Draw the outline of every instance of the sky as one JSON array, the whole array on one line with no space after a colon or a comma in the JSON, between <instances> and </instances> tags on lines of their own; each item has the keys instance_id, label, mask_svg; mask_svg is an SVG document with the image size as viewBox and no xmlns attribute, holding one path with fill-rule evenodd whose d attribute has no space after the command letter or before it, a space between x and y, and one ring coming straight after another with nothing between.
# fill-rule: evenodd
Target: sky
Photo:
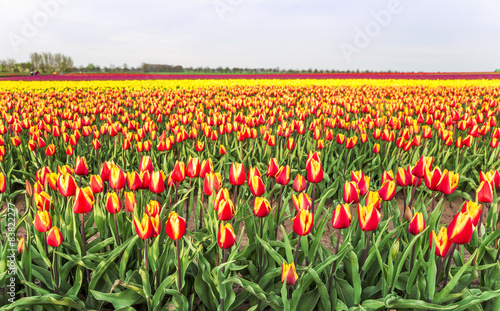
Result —
<instances>
[{"instance_id":1,"label":"sky","mask_svg":"<svg viewBox=\"0 0 500 311\"><path fill-rule=\"evenodd\" d=\"M19 62L28 61L30 52L52 52L71 56L76 66L92 64L103 66L139 66L143 63L181 65L185 67L224 67L255 68L360 70L426 72L471 72L500 70L500 0L473 1L469 0L364 0L191 0L187 1L161 0L134 1L130 0L0 0L0 59L13 58Z\"/></svg>"}]
</instances>

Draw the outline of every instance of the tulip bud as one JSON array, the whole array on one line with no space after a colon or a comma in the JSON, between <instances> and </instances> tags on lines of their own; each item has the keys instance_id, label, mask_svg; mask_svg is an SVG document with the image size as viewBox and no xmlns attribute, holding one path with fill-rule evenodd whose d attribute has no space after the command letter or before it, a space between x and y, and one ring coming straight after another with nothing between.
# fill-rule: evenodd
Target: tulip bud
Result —
<instances>
[{"instance_id":1,"label":"tulip bud","mask_svg":"<svg viewBox=\"0 0 500 311\"><path fill-rule=\"evenodd\" d=\"M348 204L338 204L334 210L333 212L332 223L333 228L338 229L344 229L349 227L352 221L351 216L350 209Z\"/></svg>"},{"instance_id":2,"label":"tulip bud","mask_svg":"<svg viewBox=\"0 0 500 311\"><path fill-rule=\"evenodd\" d=\"M408 222L409 223L411 222L413 218L413 214L410 208L408 207L410 206L406 206L404 216L404 220Z\"/></svg>"},{"instance_id":3,"label":"tulip bud","mask_svg":"<svg viewBox=\"0 0 500 311\"><path fill-rule=\"evenodd\" d=\"M220 248L225 249L231 248L235 243L235 234L233 229L230 223L225 224L225 226L222 222L219 227L218 236L218 244Z\"/></svg>"},{"instance_id":4,"label":"tulip bud","mask_svg":"<svg viewBox=\"0 0 500 311\"><path fill-rule=\"evenodd\" d=\"M400 244L399 239L397 239L392 245L390 249L390 252L393 260L395 260L399 252Z\"/></svg>"},{"instance_id":5,"label":"tulip bud","mask_svg":"<svg viewBox=\"0 0 500 311\"><path fill-rule=\"evenodd\" d=\"M51 230L47 236L47 244L53 247L57 247L61 245L63 241L63 238L61 233L58 227L54 226Z\"/></svg>"},{"instance_id":6,"label":"tulip bud","mask_svg":"<svg viewBox=\"0 0 500 311\"><path fill-rule=\"evenodd\" d=\"M298 278L298 274L297 274L295 269L295 265L293 262L290 264L286 264L284 260L282 266L282 283L285 283L285 280L287 285L295 285L296 282Z\"/></svg>"},{"instance_id":7,"label":"tulip bud","mask_svg":"<svg viewBox=\"0 0 500 311\"><path fill-rule=\"evenodd\" d=\"M35 204L36 206L39 211L44 211L44 210L48 211L52 209L53 209L52 199L50 195L44 191L39 192L41 193L35 193L34 198L35 196Z\"/></svg>"},{"instance_id":8,"label":"tulip bud","mask_svg":"<svg viewBox=\"0 0 500 311\"><path fill-rule=\"evenodd\" d=\"M46 155L49 156L53 156L56 152L56 146L53 144L49 144L46 149Z\"/></svg>"},{"instance_id":9,"label":"tulip bud","mask_svg":"<svg viewBox=\"0 0 500 311\"><path fill-rule=\"evenodd\" d=\"M376 154L380 153L381 148L380 144L376 143L375 143L373 147L373 152Z\"/></svg>"},{"instance_id":10,"label":"tulip bud","mask_svg":"<svg viewBox=\"0 0 500 311\"><path fill-rule=\"evenodd\" d=\"M176 212L170 212L166 225L165 229L167 234L171 239L176 241L180 239L184 236L186 229L186 222L184 218L179 216Z\"/></svg>"},{"instance_id":11,"label":"tulip bud","mask_svg":"<svg viewBox=\"0 0 500 311\"><path fill-rule=\"evenodd\" d=\"M310 211L302 209L303 210L300 210L295 218L293 218L293 228L294 232L298 234L300 236L304 236L310 233L313 227L314 221L314 216Z\"/></svg>"},{"instance_id":12,"label":"tulip bud","mask_svg":"<svg viewBox=\"0 0 500 311\"><path fill-rule=\"evenodd\" d=\"M23 237L22 236L18 242L17 249L19 254L20 254L21 256L24 251L26 246L25 245L25 238Z\"/></svg>"}]
</instances>

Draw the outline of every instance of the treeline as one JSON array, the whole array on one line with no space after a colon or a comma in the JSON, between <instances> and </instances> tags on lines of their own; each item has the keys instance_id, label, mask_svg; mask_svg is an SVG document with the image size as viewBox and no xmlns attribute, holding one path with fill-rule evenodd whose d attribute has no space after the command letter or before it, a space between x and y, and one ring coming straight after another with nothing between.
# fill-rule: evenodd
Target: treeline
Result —
<instances>
[{"instance_id":1,"label":"treeline","mask_svg":"<svg viewBox=\"0 0 500 311\"><path fill-rule=\"evenodd\" d=\"M30 74L31 72L48 73L65 73L75 71L74 63L71 57L58 53L53 54L48 52L37 53L35 52L30 54L30 60L27 62L17 62L12 57L4 60L0 60L0 72L16 73L23 74Z\"/></svg>"},{"instance_id":2,"label":"treeline","mask_svg":"<svg viewBox=\"0 0 500 311\"><path fill-rule=\"evenodd\" d=\"M53 72L60 73L78 72L81 73L122 73L126 72L131 73L207 73L218 74L222 73L231 74L281 74L332 73L378 73L393 72L397 73L399 71L371 71L367 70L363 71L358 70L312 69L283 69L278 67L274 68L261 68L219 67L215 68L207 67L184 67L180 65L156 64L143 63L137 67L130 67L125 63L120 67L113 64L103 67L90 63L86 66L81 66L75 67L73 60L71 57L58 53L53 54L49 52L35 53L30 53L30 61L18 63L15 59L9 58L4 60L0 60L0 72L27 74L31 71L48 74Z\"/></svg>"}]
</instances>

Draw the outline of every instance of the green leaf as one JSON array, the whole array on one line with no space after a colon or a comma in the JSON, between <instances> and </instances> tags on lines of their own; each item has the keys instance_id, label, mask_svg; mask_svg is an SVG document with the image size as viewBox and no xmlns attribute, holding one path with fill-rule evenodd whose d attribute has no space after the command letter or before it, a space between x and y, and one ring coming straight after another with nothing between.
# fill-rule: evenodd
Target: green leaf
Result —
<instances>
[{"instance_id":1,"label":"green leaf","mask_svg":"<svg viewBox=\"0 0 500 311\"><path fill-rule=\"evenodd\" d=\"M126 289L126 290L115 293L108 294L99 292L91 289L90 291L97 300L110 302L117 309L128 307L137 304L141 304L145 303L145 298L138 294L133 290L131 289Z\"/></svg>"}]
</instances>

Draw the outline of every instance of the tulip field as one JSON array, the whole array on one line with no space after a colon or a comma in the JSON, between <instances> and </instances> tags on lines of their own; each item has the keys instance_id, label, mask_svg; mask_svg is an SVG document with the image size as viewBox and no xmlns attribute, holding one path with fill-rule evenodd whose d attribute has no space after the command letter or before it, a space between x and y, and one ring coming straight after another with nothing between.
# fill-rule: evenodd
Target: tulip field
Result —
<instances>
[{"instance_id":1,"label":"tulip field","mask_svg":"<svg viewBox=\"0 0 500 311\"><path fill-rule=\"evenodd\" d=\"M500 80L418 80L410 79L275 79L137 80L66 81L0 81L0 259L0 310L430 310L500 310L500 219L497 190L500 186Z\"/></svg>"}]
</instances>

